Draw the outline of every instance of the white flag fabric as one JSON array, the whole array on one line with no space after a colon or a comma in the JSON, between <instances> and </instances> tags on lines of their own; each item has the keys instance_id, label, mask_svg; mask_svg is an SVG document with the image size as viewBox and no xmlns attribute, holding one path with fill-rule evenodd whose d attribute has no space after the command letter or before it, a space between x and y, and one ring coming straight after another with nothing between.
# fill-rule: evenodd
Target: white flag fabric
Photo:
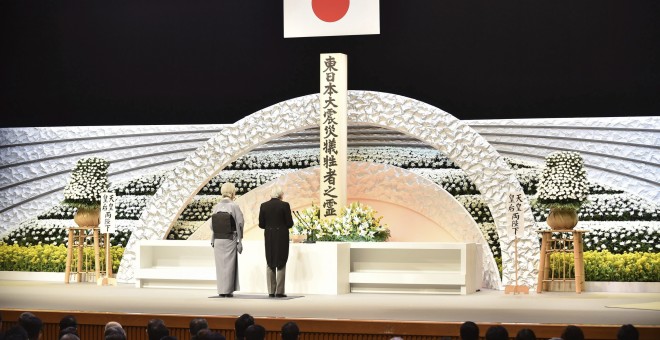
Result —
<instances>
[{"instance_id":1,"label":"white flag fabric","mask_svg":"<svg viewBox=\"0 0 660 340\"><path fill-rule=\"evenodd\" d=\"M380 34L379 0L283 0L284 38L324 36L361 35Z\"/></svg>"}]
</instances>

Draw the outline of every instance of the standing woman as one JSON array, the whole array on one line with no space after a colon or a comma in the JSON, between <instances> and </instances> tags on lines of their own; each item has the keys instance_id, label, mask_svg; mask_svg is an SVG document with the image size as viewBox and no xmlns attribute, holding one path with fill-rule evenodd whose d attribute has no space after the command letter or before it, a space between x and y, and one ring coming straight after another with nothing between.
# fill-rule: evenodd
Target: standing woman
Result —
<instances>
[{"instance_id":1,"label":"standing woman","mask_svg":"<svg viewBox=\"0 0 660 340\"><path fill-rule=\"evenodd\" d=\"M235 197L236 189L233 183L224 183L221 188L222 200L214 206L213 211L211 227L213 234L211 243L214 248L217 282L217 290L220 297L233 297L233 292L239 290L238 265L238 259L237 254L242 253L242 243L244 220L243 215L238 205L233 201Z\"/></svg>"}]
</instances>

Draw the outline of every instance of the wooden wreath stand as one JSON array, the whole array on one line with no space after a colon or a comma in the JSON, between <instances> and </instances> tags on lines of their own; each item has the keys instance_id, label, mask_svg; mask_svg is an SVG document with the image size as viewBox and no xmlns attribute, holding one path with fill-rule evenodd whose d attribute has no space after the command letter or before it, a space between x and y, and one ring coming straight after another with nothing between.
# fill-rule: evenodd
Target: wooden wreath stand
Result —
<instances>
[{"instance_id":1,"label":"wooden wreath stand","mask_svg":"<svg viewBox=\"0 0 660 340\"><path fill-rule=\"evenodd\" d=\"M83 266L84 259L83 256L86 245L87 238L93 237L94 257L94 270L96 279L100 277L100 260L99 227L90 226L88 227L70 227L68 231L67 256L64 282L69 284L72 271L72 265L74 249L77 251L77 270L73 272L76 276L76 282L82 282Z\"/></svg>"},{"instance_id":2,"label":"wooden wreath stand","mask_svg":"<svg viewBox=\"0 0 660 340\"><path fill-rule=\"evenodd\" d=\"M84 256L84 248L90 246L86 244L89 237L93 238L94 268L94 276L99 285L116 285L116 279L112 278L112 259L110 253L110 245L109 234L104 234L103 246L100 243L100 229L97 225L87 227L71 227L68 229L67 254L64 283L70 283L71 274L76 274L76 282L82 282L82 273L88 274L87 268L83 268ZM101 248L103 248L105 255L105 270L101 270L100 257ZM77 259L77 265L75 271L72 271L72 264L74 257L74 249Z\"/></svg>"},{"instance_id":3,"label":"wooden wreath stand","mask_svg":"<svg viewBox=\"0 0 660 340\"><path fill-rule=\"evenodd\" d=\"M542 235L538 281L537 288L537 293L544 291L549 291L553 285L560 284L562 288L564 292L567 283L574 282L575 288L575 292L579 294L583 291L584 283L583 234L587 232L586 230L542 230L538 232ZM570 265L562 258L559 261L558 268L562 270L557 271L558 275L555 277L554 272L550 270L550 258L553 253L569 253L573 252L574 266L574 276L571 277ZM552 239L552 233L565 233L566 238Z\"/></svg>"}]
</instances>

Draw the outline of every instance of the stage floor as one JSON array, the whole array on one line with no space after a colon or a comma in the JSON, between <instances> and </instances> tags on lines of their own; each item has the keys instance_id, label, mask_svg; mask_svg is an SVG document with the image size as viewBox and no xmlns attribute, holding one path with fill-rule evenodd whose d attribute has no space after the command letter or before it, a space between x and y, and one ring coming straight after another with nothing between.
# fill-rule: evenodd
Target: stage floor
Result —
<instances>
[{"instance_id":1,"label":"stage floor","mask_svg":"<svg viewBox=\"0 0 660 340\"><path fill-rule=\"evenodd\" d=\"M484 290L470 295L364 294L353 293L335 296L322 295L292 296L288 299L270 299L262 295L236 293L234 298L209 298L216 293L211 290L193 290L137 288L133 285L103 286L84 283L69 284L48 282L22 281L0 281L0 308L27 311L43 310L153 314L236 316L247 312L256 317L270 317L332 319L458 322L469 320L479 322L611 325L630 323L638 325L660 325L660 293L618 293L586 292L581 294L558 292L531 293L527 295L507 295L500 291Z\"/></svg>"}]
</instances>

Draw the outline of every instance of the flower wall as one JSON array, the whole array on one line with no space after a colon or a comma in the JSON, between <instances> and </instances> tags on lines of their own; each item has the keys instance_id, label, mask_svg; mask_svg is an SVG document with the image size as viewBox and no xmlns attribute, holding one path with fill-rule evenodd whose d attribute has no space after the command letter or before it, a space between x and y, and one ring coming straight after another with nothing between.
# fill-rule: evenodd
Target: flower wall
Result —
<instances>
[{"instance_id":1,"label":"flower wall","mask_svg":"<svg viewBox=\"0 0 660 340\"><path fill-rule=\"evenodd\" d=\"M585 236L585 251L600 253L607 252L613 256L621 256L632 253L660 254L660 207L655 203L600 183L586 182L587 201L578 211L580 221L577 228L590 230ZM179 220L169 233L166 239L187 239L210 215L211 209L219 198L219 189L222 183L230 181L236 184L239 194L243 194L286 173L318 164L318 154L316 149L297 149L282 151L255 151L238 159L215 177L201 189L198 195L180 215ZM405 168L432 181L454 196L466 209L479 225L496 259L501 257L499 241L490 211L483 201L478 191L465 174L443 155L436 150L410 147L364 147L349 149L349 160L383 163ZM162 183L164 173L155 173L117 183L111 183L110 190L118 195L116 214L117 218L118 232L112 235L111 244L117 246L125 245L148 201ZM3 243L14 247L59 246L66 243L66 228L73 225L72 218L76 208L60 204L42 212L37 219L25 221L16 229L3 236ZM506 158L526 193L532 199L536 198L539 185L539 178L543 171L542 164ZM532 210L541 229L549 210L533 203ZM652 269L660 267L656 256L645 257Z\"/></svg>"}]
</instances>

